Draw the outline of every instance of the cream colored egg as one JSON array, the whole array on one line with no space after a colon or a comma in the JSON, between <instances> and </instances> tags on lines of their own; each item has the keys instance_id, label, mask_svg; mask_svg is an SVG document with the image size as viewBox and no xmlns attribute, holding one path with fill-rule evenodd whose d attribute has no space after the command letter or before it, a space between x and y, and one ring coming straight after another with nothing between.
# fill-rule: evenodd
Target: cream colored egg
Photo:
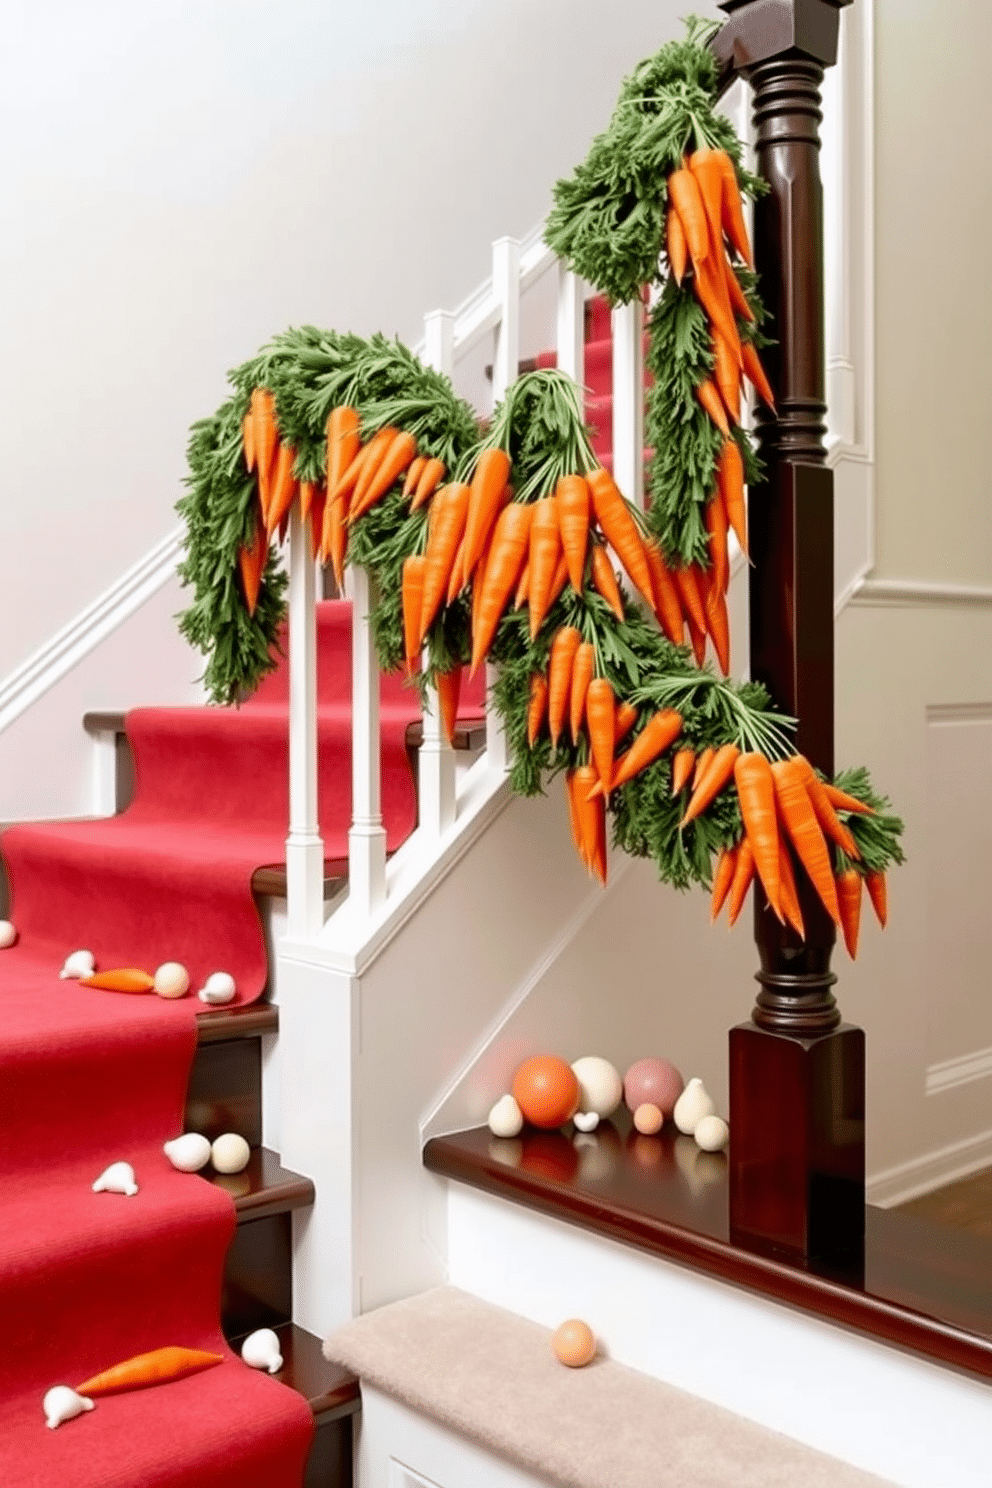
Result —
<instances>
[{"instance_id":1,"label":"cream colored egg","mask_svg":"<svg viewBox=\"0 0 992 1488\"><path fill-rule=\"evenodd\" d=\"M211 1157L211 1145L207 1138L197 1133L187 1133L164 1144L163 1151L174 1167L180 1171L189 1172L197 1172L205 1166Z\"/></svg>"},{"instance_id":2,"label":"cream colored egg","mask_svg":"<svg viewBox=\"0 0 992 1488\"><path fill-rule=\"evenodd\" d=\"M512 1094L506 1094L496 1102L489 1113L488 1126L493 1135L504 1138L512 1138L518 1135L523 1125L523 1116L519 1106Z\"/></svg>"},{"instance_id":3,"label":"cream colored egg","mask_svg":"<svg viewBox=\"0 0 992 1488\"><path fill-rule=\"evenodd\" d=\"M250 1157L250 1147L243 1137L234 1133L225 1133L214 1140L210 1150L211 1159L214 1167L220 1174L235 1174L241 1172L248 1164Z\"/></svg>"},{"instance_id":4,"label":"cream colored egg","mask_svg":"<svg viewBox=\"0 0 992 1488\"><path fill-rule=\"evenodd\" d=\"M103 1192L118 1193L134 1197L139 1191L133 1166L126 1161L119 1161L108 1166L92 1185L92 1192L97 1193Z\"/></svg>"},{"instance_id":5,"label":"cream colored egg","mask_svg":"<svg viewBox=\"0 0 992 1488\"><path fill-rule=\"evenodd\" d=\"M7 948L13 945L17 939L17 932L13 923L8 920L0 920L0 949Z\"/></svg>"},{"instance_id":6,"label":"cream colored egg","mask_svg":"<svg viewBox=\"0 0 992 1488\"><path fill-rule=\"evenodd\" d=\"M637 1131L643 1135L653 1135L660 1131L664 1121L664 1117L660 1108L651 1103L642 1103L633 1114L633 1123Z\"/></svg>"},{"instance_id":7,"label":"cream colored egg","mask_svg":"<svg viewBox=\"0 0 992 1488\"><path fill-rule=\"evenodd\" d=\"M572 1119L577 1131L584 1134L592 1133L599 1124L600 1116L596 1110L585 1112L577 1111Z\"/></svg>"},{"instance_id":8,"label":"cream colored egg","mask_svg":"<svg viewBox=\"0 0 992 1488\"><path fill-rule=\"evenodd\" d=\"M176 999L185 995L189 987L189 974L184 966L177 962L166 962L159 966L154 974L154 991L160 996L167 999Z\"/></svg>"},{"instance_id":9,"label":"cream colored egg","mask_svg":"<svg viewBox=\"0 0 992 1488\"><path fill-rule=\"evenodd\" d=\"M700 1119L694 1131L694 1137L698 1146L705 1152L717 1152L722 1150L727 1144L729 1137L729 1129L727 1123L715 1114L709 1114Z\"/></svg>"},{"instance_id":10,"label":"cream colored egg","mask_svg":"<svg viewBox=\"0 0 992 1488\"><path fill-rule=\"evenodd\" d=\"M597 1056L584 1056L573 1063L571 1067L578 1081L580 1090L580 1110L585 1113L594 1111L601 1119L606 1119L616 1111L623 1099L623 1081L619 1072L607 1059Z\"/></svg>"}]
</instances>

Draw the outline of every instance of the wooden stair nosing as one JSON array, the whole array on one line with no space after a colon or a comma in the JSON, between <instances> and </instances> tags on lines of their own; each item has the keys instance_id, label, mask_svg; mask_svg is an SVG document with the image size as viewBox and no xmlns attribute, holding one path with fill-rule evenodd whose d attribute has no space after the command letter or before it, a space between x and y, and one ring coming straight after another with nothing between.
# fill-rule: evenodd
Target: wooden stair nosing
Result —
<instances>
[{"instance_id":1,"label":"wooden stair nosing","mask_svg":"<svg viewBox=\"0 0 992 1488\"><path fill-rule=\"evenodd\" d=\"M262 1002L257 1002L245 1005L218 1008L197 1015L197 1040L200 1045L277 1033L279 1024L279 1014L277 1005Z\"/></svg>"},{"instance_id":2,"label":"wooden stair nosing","mask_svg":"<svg viewBox=\"0 0 992 1488\"><path fill-rule=\"evenodd\" d=\"M294 1389L307 1399L317 1424L355 1414L362 1408L358 1378L343 1366L332 1363L324 1358L319 1338L291 1321L272 1327L280 1343L284 1366L273 1378ZM237 1353L247 1334L241 1334L226 1340Z\"/></svg>"},{"instance_id":3,"label":"wooden stair nosing","mask_svg":"<svg viewBox=\"0 0 992 1488\"><path fill-rule=\"evenodd\" d=\"M278 1155L269 1148L253 1148L246 1168L237 1174L227 1175L208 1172L200 1174L217 1187L225 1189L231 1196L239 1224L308 1207L314 1203L315 1187L312 1180L282 1167Z\"/></svg>"}]
</instances>

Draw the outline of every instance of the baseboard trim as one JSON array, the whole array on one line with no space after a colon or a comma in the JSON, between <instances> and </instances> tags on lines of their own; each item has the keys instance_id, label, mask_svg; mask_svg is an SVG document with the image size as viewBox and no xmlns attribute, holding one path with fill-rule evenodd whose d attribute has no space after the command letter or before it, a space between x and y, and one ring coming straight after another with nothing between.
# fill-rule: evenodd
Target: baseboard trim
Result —
<instances>
[{"instance_id":1,"label":"baseboard trim","mask_svg":"<svg viewBox=\"0 0 992 1488\"><path fill-rule=\"evenodd\" d=\"M869 1178L866 1185L867 1202L883 1208L893 1207L992 1165L992 1129L883 1171Z\"/></svg>"},{"instance_id":2,"label":"baseboard trim","mask_svg":"<svg viewBox=\"0 0 992 1488\"><path fill-rule=\"evenodd\" d=\"M992 1075L992 1048L986 1048L949 1060L938 1062L928 1067L925 1076L925 1090L927 1096L940 1094L946 1091Z\"/></svg>"},{"instance_id":3,"label":"baseboard trim","mask_svg":"<svg viewBox=\"0 0 992 1488\"><path fill-rule=\"evenodd\" d=\"M167 583L175 572L184 537L184 526L178 526L90 604L54 635L0 684L0 733L7 728Z\"/></svg>"},{"instance_id":4,"label":"baseboard trim","mask_svg":"<svg viewBox=\"0 0 992 1488\"><path fill-rule=\"evenodd\" d=\"M984 607L992 605L992 586L942 583L902 579L866 579L860 582L848 597L846 602L861 606L904 607L950 607L973 606Z\"/></svg>"}]
</instances>

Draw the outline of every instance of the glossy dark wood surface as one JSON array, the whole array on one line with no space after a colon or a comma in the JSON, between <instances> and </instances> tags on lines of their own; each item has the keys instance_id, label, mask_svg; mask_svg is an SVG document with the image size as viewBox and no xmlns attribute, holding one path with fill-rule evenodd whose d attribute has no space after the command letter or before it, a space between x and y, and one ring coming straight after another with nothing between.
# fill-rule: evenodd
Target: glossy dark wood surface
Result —
<instances>
[{"instance_id":1,"label":"glossy dark wood surface","mask_svg":"<svg viewBox=\"0 0 992 1488\"><path fill-rule=\"evenodd\" d=\"M756 1242L745 1245L730 1240L728 1166L723 1154L706 1154L670 1127L656 1138L634 1133L624 1112L589 1136L526 1131L517 1139L496 1139L484 1127L429 1141L423 1159L430 1170L797 1309L802 1312L987 1381L992 1381L992 1240L943 1228L911 1214L867 1206L863 1258L843 1264L782 1256Z\"/></svg>"},{"instance_id":2,"label":"glossy dark wood surface","mask_svg":"<svg viewBox=\"0 0 992 1488\"><path fill-rule=\"evenodd\" d=\"M312 1180L282 1168L276 1153L266 1148L254 1148L247 1166L241 1173L228 1175L216 1173L211 1167L206 1168L201 1176L231 1195L239 1222L309 1206L314 1202L315 1190Z\"/></svg>"}]
</instances>

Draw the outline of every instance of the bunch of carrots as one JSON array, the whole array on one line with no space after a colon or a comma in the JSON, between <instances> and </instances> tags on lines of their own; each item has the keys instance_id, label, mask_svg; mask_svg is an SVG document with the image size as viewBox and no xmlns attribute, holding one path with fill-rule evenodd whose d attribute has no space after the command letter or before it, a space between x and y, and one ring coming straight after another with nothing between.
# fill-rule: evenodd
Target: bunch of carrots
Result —
<instances>
[{"instance_id":1,"label":"bunch of carrots","mask_svg":"<svg viewBox=\"0 0 992 1488\"><path fill-rule=\"evenodd\" d=\"M699 148L668 179L668 205L666 217L666 250L673 277L680 286L690 266L692 288L708 318L714 373L699 384L695 393L703 409L723 436L714 489L704 510L711 564L706 572L689 567L702 601L690 623L694 649L699 661L709 632L723 671L727 671L722 647L726 624L725 594L729 578L726 534L733 529L744 553L748 552L743 459L731 427L741 423L741 379L746 376L766 403L774 410L773 394L752 341L739 333L737 316L750 323L756 319L734 269L731 254L735 253L750 267L753 262L733 161L724 149Z\"/></svg>"}]
</instances>

